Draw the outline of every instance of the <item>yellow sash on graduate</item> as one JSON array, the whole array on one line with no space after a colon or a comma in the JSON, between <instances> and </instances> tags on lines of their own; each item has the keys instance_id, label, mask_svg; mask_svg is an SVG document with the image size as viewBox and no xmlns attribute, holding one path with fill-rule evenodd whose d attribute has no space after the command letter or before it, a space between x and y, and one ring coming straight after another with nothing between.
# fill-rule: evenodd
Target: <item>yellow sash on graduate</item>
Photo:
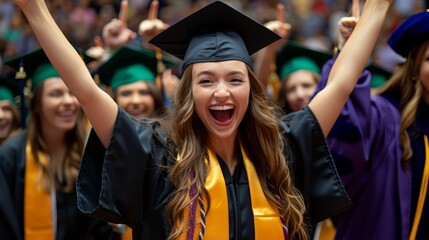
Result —
<instances>
[{"instance_id":1,"label":"yellow sash on graduate","mask_svg":"<svg viewBox=\"0 0 429 240\"><path fill-rule=\"evenodd\" d=\"M208 150L209 156L209 164L210 170L205 185L209 193L211 202L210 208L210 212L206 215L204 240L216 240L229 239L229 227L228 204L226 185L224 179L220 165L216 156L211 150ZM265 197L256 172L255 168L243 149L241 148L244 163L248 178L252 206L254 218L255 239L284 239L285 237L281 220L277 209L273 209ZM194 230L193 239L198 239L200 233L202 228L200 213L201 209L197 203L196 218L196 225ZM185 227L188 226L190 212L188 208L184 211ZM185 230L179 239L186 240L188 231ZM205 206L208 206L205 201Z\"/></svg>"},{"instance_id":2,"label":"yellow sash on graduate","mask_svg":"<svg viewBox=\"0 0 429 240\"><path fill-rule=\"evenodd\" d=\"M428 185L429 177L429 147L428 138L425 134L424 136L425 150L425 161L424 168L421 185L418 202L417 204L417 208L414 219L412 229L410 235L410 240L415 240L416 236L420 222L421 216L423 209Z\"/></svg>"},{"instance_id":3,"label":"yellow sash on graduate","mask_svg":"<svg viewBox=\"0 0 429 240\"><path fill-rule=\"evenodd\" d=\"M24 239L29 240L50 240L54 239L54 234L52 221L51 194L43 190L41 184L41 174L39 168L36 163L31 151L31 146L27 142L26 149L25 180L24 185ZM47 160L44 154L39 154L39 159L42 164L47 164Z\"/></svg>"}]
</instances>

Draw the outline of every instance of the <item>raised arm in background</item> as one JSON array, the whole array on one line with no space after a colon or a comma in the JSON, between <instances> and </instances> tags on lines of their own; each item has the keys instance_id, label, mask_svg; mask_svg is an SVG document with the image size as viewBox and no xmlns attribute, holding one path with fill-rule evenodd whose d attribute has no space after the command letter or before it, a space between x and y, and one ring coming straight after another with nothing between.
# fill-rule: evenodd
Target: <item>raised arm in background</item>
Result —
<instances>
[{"instance_id":1,"label":"raised arm in background","mask_svg":"<svg viewBox=\"0 0 429 240\"><path fill-rule=\"evenodd\" d=\"M361 73L366 65L384 22L385 17L390 6L393 0L367 0L364 6L362 14L356 27L352 34L344 46L335 63L329 76L328 85L313 98L309 105L319 122L325 136L328 134L340 113L343 107L354 87ZM359 9L355 9L352 16L359 16Z\"/></svg>"},{"instance_id":2,"label":"raised arm in background","mask_svg":"<svg viewBox=\"0 0 429 240\"><path fill-rule=\"evenodd\" d=\"M108 145L111 135L113 125L117 115L117 106L111 97L97 86L93 80L90 73L79 55L71 45L59 28L53 19L44 1L42 0L14 0L14 3L19 6L25 15L45 52L53 65L63 80L71 91L76 97L80 103L85 113L104 146Z\"/></svg>"}]
</instances>

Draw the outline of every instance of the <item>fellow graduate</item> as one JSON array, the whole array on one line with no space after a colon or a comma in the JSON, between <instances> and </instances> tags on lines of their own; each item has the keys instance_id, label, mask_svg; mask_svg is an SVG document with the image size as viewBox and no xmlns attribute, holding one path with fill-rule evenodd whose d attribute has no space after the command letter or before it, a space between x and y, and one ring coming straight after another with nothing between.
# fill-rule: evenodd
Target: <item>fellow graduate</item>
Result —
<instances>
[{"instance_id":1,"label":"fellow graduate","mask_svg":"<svg viewBox=\"0 0 429 240\"><path fill-rule=\"evenodd\" d=\"M427 193L429 170L429 35L429 12L425 11L410 16L390 36L388 43L395 52L406 58L406 62L397 70L384 86L372 93L370 84L372 77L368 71L363 72L356 87L327 139L343 182L354 204L352 208L333 218L336 229L336 239L429 239L429 210ZM324 87L334 61L330 61L323 70L319 90ZM346 31L350 31L356 23L357 19L348 19Z\"/></svg>"},{"instance_id":2,"label":"fellow graduate","mask_svg":"<svg viewBox=\"0 0 429 240\"><path fill-rule=\"evenodd\" d=\"M279 78L281 82L278 90L277 99L277 104L287 113L300 110L307 106L316 89L318 83L320 79L321 69L324 63L330 59L330 54L326 52L312 50L294 41L288 41L286 45L277 53L276 62L278 69Z\"/></svg>"},{"instance_id":3,"label":"fellow graduate","mask_svg":"<svg viewBox=\"0 0 429 240\"><path fill-rule=\"evenodd\" d=\"M77 186L79 208L87 214L112 222L122 222L132 227L135 239L186 239L307 239L307 221L318 221L341 212L351 206L336 171L324 138L329 132L354 86L368 59L391 3L385 0L367 0L358 28L348 42L361 46L359 50L345 45L330 77L330 84L305 109L279 119L274 118L273 110L266 97L262 86L252 72L251 54L279 39L278 35L222 2L216 1L190 15L164 31L151 40L152 44L184 60L183 68L184 72L175 96L173 111L165 121L153 121L139 122L130 117L103 91L95 84L85 66L54 22L42 0L15 0L26 16L41 44L64 80L80 102L93 127L86 146ZM61 50L61 56L55 54Z\"/></svg>"},{"instance_id":4,"label":"fellow graduate","mask_svg":"<svg viewBox=\"0 0 429 240\"><path fill-rule=\"evenodd\" d=\"M19 110L17 106L17 97L19 93L18 83L9 77L3 74L0 74L0 145L10 137L16 134L20 129L20 117Z\"/></svg>"},{"instance_id":5,"label":"fellow graduate","mask_svg":"<svg viewBox=\"0 0 429 240\"><path fill-rule=\"evenodd\" d=\"M77 207L76 188L76 180L81 160L81 155L86 137L86 129L80 104L61 79L56 71L47 58L42 49L37 49L4 61L9 65L20 71L20 76L30 78L31 88L30 113L26 130L21 132L2 145L0 149L0 183L2 191L2 196L0 202L0 227L1 237L5 239L60 239L108 239L113 236L111 229L105 222L96 220L82 214Z\"/></svg>"},{"instance_id":6,"label":"fellow graduate","mask_svg":"<svg viewBox=\"0 0 429 240\"><path fill-rule=\"evenodd\" d=\"M103 84L109 87L109 91L119 106L136 119L152 117L159 117L165 114L167 110L164 105L161 88L156 85L156 78L161 77L158 73L158 67L160 63L157 59L155 52L150 51L127 45L120 48L111 55L111 57L98 68L95 73ZM164 57L162 64L167 67L170 67L175 63L171 60Z\"/></svg>"}]
</instances>

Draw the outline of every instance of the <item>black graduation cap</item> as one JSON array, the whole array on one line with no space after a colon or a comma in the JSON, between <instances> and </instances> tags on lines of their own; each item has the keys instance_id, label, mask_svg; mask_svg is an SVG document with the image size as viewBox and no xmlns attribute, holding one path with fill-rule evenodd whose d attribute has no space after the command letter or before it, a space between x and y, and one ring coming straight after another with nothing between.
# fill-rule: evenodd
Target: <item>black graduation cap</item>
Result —
<instances>
[{"instance_id":1,"label":"black graduation cap","mask_svg":"<svg viewBox=\"0 0 429 240\"><path fill-rule=\"evenodd\" d=\"M25 103L25 97L29 91L26 90L26 80L31 79L31 90L35 89L34 88L45 80L52 77L59 77L59 75L53 66L44 52L42 48L36 48L36 49L28 51L16 56L4 60L4 64L9 66L15 69L15 78L19 84L20 105L21 119L21 127L25 129L26 121L27 107ZM89 56L82 52L78 52L86 63L88 63L96 59Z\"/></svg>"},{"instance_id":2,"label":"black graduation cap","mask_svg":"<svg viewBox=\"0 0 429 240\"><path fill-rule=\"evenodd\" d=\"M211 62L231 60L240 60L252 67L252 61L250 56L259 50L280 39L281 37L261 24L243 14L226 4L220 1L215 1L190 15L160 33L148 42L171 54L184 60L182 67L183 70L190 64L200 62Z\"/></svg>"},{"instance_id":3,"label":"black graduation cap","mask_svg":"<svg viewBox=\"0 0 429 240\"><path fill-rule=\"evenodd\" d=\"M32 90L33 88L41 83L45 80L51 77L59 77L59 75L44 52L42 48L36 48L38 49L31 50L5 60L4 64L8 65L17 70L15 77L17 79L31 79L31 86ZM80 52L82 59L87 63L96 60L82 52Z\"/></svg>"},{"instance_id":4,"label":"black graduation cap","mask_svg":"<svg viewBox=\"0 0 429 240\"><path fill-rule=\"evenodd\" d=\"M316 73L320 75L321 70L323 66L328 60L332 58L332 53L327 51L317 50L311 49L304 45L294 41L289 40L286 45L279 50L276 55L276 60L277 72L282 80L290 74L295 71L302 69L308 70Z\"/></svg>"},{"instance_id":5,"label":"black graduation cap","mask_svg":"<svg viewBox=\"0 0 429 240\"><path fill-rule=\"evenodd\" d=\"M114 90L120 86L136 82L141 80L146 81L155 82L156 76L158 72L159 61L157 58L157 53L152 51L147 50L128 45L125 45L114 52L108 60L101 64L95 72L95 73L99 78L102 83ZM165 67L169 68L176 64L176 62L170 58L162 56L162 62Z\"/></svg>"}]
</instances>

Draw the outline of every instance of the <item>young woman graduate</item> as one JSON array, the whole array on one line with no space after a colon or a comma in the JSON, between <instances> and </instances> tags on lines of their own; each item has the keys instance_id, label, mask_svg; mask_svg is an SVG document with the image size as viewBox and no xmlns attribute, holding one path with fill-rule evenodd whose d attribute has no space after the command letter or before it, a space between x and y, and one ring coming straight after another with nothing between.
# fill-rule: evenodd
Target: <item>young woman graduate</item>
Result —
<instances>
[{"instance_id":1,"label":"young woman graduate","mask_svg":"<svg viewBox=\"0 0 429 240\"><path fill-rule=\"evenodd\" d=\"M119 107L123 108L125 111L136 119L161 116L165 114L167 110L164 104L161 89L155 83L158 72L157 67L159 63L154 52L127 45L125 45L117 50L110 56L108 60L101 64L99 68L95 71L95 75L100 79L100 82L107 86L112 97L117 103ZM175 64L173 61L164 57L162 61L163 65L169 67Z\"/></svg>"},{"instance_id":2,"label":"young woman graduate","mask_svg":"<svg viewBox=\"0 0 429 240\"><path fill-rule=\"evenodd\" d=\"M15 97L19 95L18 87L18 83L11 79L7 76L3 74L0 74L0 145L4 142L10 137L14 135L21 129L20 124L20 116Z\"/></svg>"},{"instance_id":3,"label":"young woman graduate","mask_svg":"<svg viewBox=\"0 0 429 240\"><path fill-rule=\"evenodd\" d=\"M107 94L97 87L83 63L54 22L42 0L15 0L25 14L41 44L64 80L80 102L93 127L86 148L77 186L79 208L88 214L112 222L122 222L132 227L134 239L268 239L307 239L307 230L304 218L305 209L311 220L317 221L340 212L350 206L337 175L324 138L329 132L365 65L378 35L391 2L386 0L368 0L357 29L343 50L330 76L331 83L305 109L276 120L262 87L252 73L250 54L280 38L273 32L220 1L216 1L175 24L150 41L167 52L184 59L184 73L176 93L173 111L166 124L162 121L137 122L128 116ZM353 45L363 46L356 50Z\"/></svg>"},{"instance_id":4,"label":"young woman graduate","mask_svg":"<svg viewBox=\"0 0 429 240\"><path fill-rule=\"evenodd\" d=\"M21 77L24 72L31 81L30 115L28 121L27 128L11 138L0 147L0 184L2 191L2 196L0 202L0 232L3 239L31 240L36 239L56 239L60 240L71 239L108 239L115 236L107 223L87 217L79 211L76 205L77 198L75 188L85 140L87 135L87 128L84 123L83 113L77 100L66 86L44 53L42 49L37 49L5 61L5 63L17 69L23 66L20 71Z\"/></svg>"}]
</instances>

